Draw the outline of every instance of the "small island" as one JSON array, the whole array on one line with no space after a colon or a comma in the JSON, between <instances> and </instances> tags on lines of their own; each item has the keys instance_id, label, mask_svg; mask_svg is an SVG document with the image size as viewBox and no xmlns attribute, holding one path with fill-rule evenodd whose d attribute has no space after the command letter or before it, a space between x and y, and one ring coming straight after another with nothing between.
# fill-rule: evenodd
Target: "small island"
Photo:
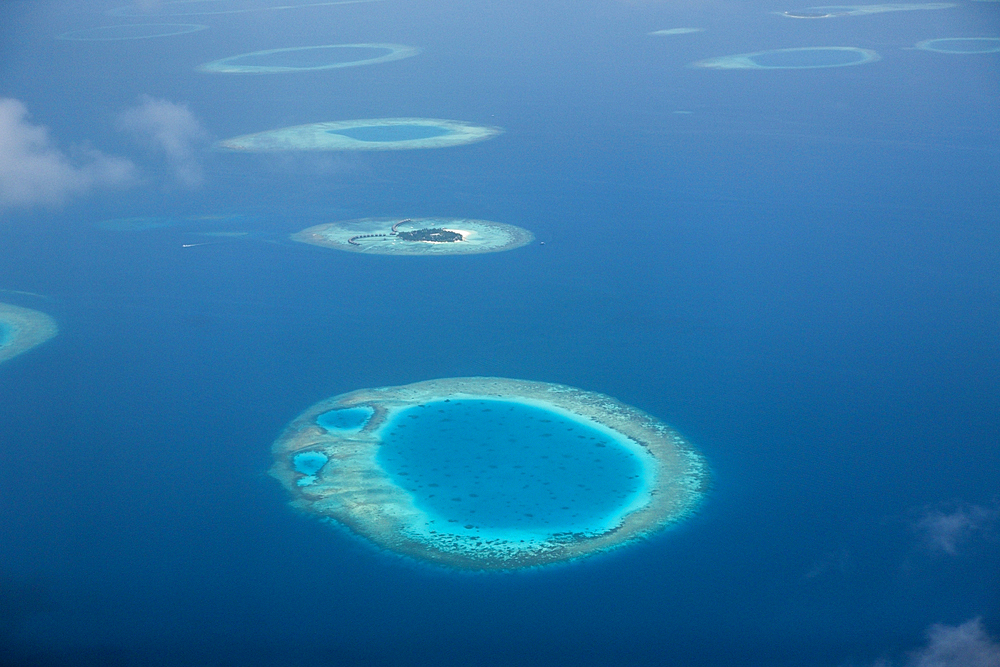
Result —
<instances>
[{"instance_id":1,"label":"small island","mask_svg":"<svg viewBox=\"0 0 1000 667\"><path fill-rule=\"evenodd\" d=\"M400 239L407 241L422 241L439 243L444 242L453 242L462 241L463 237L460 233L440 228L430 228L411 231L397 232Z\"/></svg>"},{"instance_id":2,"label":"small island","mask_svg":"<svg viewBox=\"0 0 1000 667\"><path fill-rule=\"evenodd\" d=\"M535 239L531 232L520 227L492 221L450 218L367 218L312 226L291 236L292 240L334 249L373 254L416 255L478 254L505 251L523 246Z\"/></svg>"}]
</instances>

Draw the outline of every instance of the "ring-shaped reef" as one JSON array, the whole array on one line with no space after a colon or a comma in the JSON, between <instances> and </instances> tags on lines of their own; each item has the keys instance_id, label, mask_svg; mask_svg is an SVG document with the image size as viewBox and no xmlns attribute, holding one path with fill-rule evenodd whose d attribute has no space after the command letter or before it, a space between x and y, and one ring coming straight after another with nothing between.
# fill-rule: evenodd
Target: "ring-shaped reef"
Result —
<instances>
[{"instance_id":1,"label":"ring-shaped reef","mask_svg":"<svg viewBox=\"0 0 1000 667\"><path fill-rule=\"evenodd\" d=\"M945 38L925 40L916 44L916 48L933 52L953 54L976 54L1000 52L1000 38L994 37L963 37L961 38Z\"/></svg>"},{"instance_id":2,"label":"ring-shaped reef","mask_svg":"<svg viewBox=\"0 0 1000 667\"><path fill-rule=\"evenodd\" d=\"M430 563L463 570L502 571L569 561L622 546L688 518L697 508L710 480L706 460L680 434L654 417L607 396L557 384L488 377L437 379L403 386L358 390L316 403L291 422L272 447L275 460L270 472L293 496L292 506L340 524L384 549Z\"/></svg>"},{"instance_id":3,"label":"ring-shaped reef","mask_svg":"<svg viewBox=\"0 0 1000 667\"><path fill-rule=\"evenodd\" d=\"M58 35L57 39L76 41L116 41L146 39L179 35L195 32L207 29L210 26L195 24L128 24L124 25L105 26L71 31Z\"/></svg>"},{"instance_id":4,"label":"ring-shaped reef","mask_svg":"<svg viewBox=\"0 0 1000 667\"><path fill-rule=\"evenodd\" d=\"M108 15L122 17L159 17L234 14L273 10L284 10L370 2L376 0L326 0L319 2L304 2L297 4L290 3L286 0L256 0L240 2L241 7L226 7L233 4L232 0L172 0L167 2L141 3L115 8L108 11Z\"/></svg>"},{"instance_id":5,"label":"ring-shaped reef","mask_svg":"<svg viewBox=\"0 0 1000 667\"><path fill-rule=\"evenodd\" d=\"M501 128L475 125L459 121L422 118L383 118L325 122L282 128L223 140L217 144L220 149L245 152L372 150L398 150L449 147L491 139L503 132Z\"/></svg>"},{"instance_id":6,"label":"ring-shaped reef","mask_svg":"<svg viewBox=\"0 0 1000 667\"><path fill-rule=\"evenodd\" d=\"M690 67L722 70L741 69L808 69L838 67L859 65L879 60L880 56L874 51L853 47L805 47L782 49L711 58L691 63Z\"/></svg>"},{"instance_id":7,"label":"ring-shaped reef","mask_svg":"<svg viewBox=\"0 0 1000 667\"><path fill-rule=\"evenodd\" d=\"M887 4L865 5L830 6L811 7L803 10L792 10L773 13L791 18L804 19L811 19L830 18L848 16L859 16L900 11L935 10L957 7L956 3L888 3Z\"/></svg>"},{"instance_id":8,"label":"ring-shaped reef","mask_svg":"<svg viewBox=\"0 0 1000 667\"><path fill-rule=\"evenodd\" d=\"M8 304L0 303L0 362L4 362L41 344L58 334L58 327L54 319L44 313L34 310Z\"/></svg>"},{"instance_id":9,"label":"ring-shaped reef","mask_svg":"<svg viewBox=\"0 0 1000 667\"><path fill-rule=\"evenodd\" d=\"M418 54L421 49L403 45L383 43L359 43L273 49L232 56L200 65L196 70L209 73L244 74L280 73L322 70L374 64L407 58ZM342 61L341 57L349 58Z\"/></svg>"},{"instance_id":10,"label":"ring-shaped reef","mask_svg":"<svg viewBox=\"0 0 1000 667\"><path fill-rule=\"evenodd\" d=\"M516 226L492 221L456 218L420 218L416 219L382 218L365 218L324 224L308 228L292 235L292 240L334 249L369 254L392 255L433 255L478 254L506 251L526 245L535 239L530 231Z\"/></svg>"}]
</instances>

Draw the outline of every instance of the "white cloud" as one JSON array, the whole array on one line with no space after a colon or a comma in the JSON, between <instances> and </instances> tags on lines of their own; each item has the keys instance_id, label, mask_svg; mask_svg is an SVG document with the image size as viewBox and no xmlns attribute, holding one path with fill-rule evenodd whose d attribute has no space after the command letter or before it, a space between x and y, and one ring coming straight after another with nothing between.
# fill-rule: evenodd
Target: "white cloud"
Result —
<instances>
[{"instance_id":1,"label":"white cloud","mask_svg":"<svg viewBox=\"0 0 1000 667\"><path fill-rule=\"evenodd\" d=\"M906 667L1000 667L1000 643L993 641L986 632L980 618L974 618L958 626L934 625L927 631L928 641L927 646L911 654Z\"/></svg>"},{"instance_id":2,"label":"white cloud","mask_svg":"<svg viewBox=\"0 0 1000 667\"><path fill-rule=\"evenodd\" d=\"M197 149L209 139L208 134L187 106L143 95L140 105L124 110L119 118L120 126L151 144L165 155L178 182L187 187L195 187L201 184L203 177L201 167L196 158Z\"/></svg>"},{"instance_id":3,"label":"white cloud","mask_svg":"<svg viewBox=\"0 0 1000 667\"><path fill-rule=\"evenodd\" d=\"M103 154L97 150L78 148L72 151L72 158L61 150L52 139L47 128L29 122L27 107L17 99L0 98L0 208L7 206L59 205L72 195L82 194L96 187L126 185L135 179L135 167L128 159Z\"/></svg>"},{"instance_id":4,"label":"white cloud","mask_svg":"<svg viewBox=\"0 0 1000 667\"><path fill-rule=\"evenodd\" d=\"M963 505L950 512L934 509L926 511L916 524L917 529L921 532L928 547L935 551L943 552L948 555L957 555L961 545L973 538L976 534L988 528L996 517L996 511L977 505Z\"/></svg>"}]
</instances>

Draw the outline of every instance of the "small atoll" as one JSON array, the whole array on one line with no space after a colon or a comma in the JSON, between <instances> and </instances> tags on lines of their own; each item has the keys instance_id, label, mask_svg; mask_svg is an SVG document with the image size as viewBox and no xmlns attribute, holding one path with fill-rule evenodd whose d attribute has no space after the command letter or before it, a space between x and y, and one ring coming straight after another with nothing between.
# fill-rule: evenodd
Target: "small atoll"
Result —
<instances>
[{"instance_id":1,"label":"small atoll","mask_svg":"<svg viewBox=\"0 0 1000 667\"><path fill-rule=\"evenodd\" d=\"M798 19L818 19L851 16L863 16L890 12L946 9L956 7L956 3L887 3L885 4L863 5L844 5L811 7L806 9L775 12L775 14Z\"/></svg>"},{"instance_id":2,"label":"small atoll","mask_svg":"<svg viewBox=\"0 0 1000 667\"><path fill-rule=\"evenodd\" d=\"M264 50L224 58L200 65L196 69L202 72L228 74L257 74L314 71L375 64L412 57L421 51L417 48L403 45L384 43L360 43L356 44L337 44Z\"/></svg>"},{"instance_id":3,"label":"small atoll","mask_svg":"<svg viewBox=\"0 0 1000 667\"><path fill-rule=\"evenodd\" d=\"M453 218L422 218L418 219L366 218L316 225L292 235L292 240L334 249L373 254L416 255L479 254L509 250L529 244L535 238L530 231L511 225L491 221Z\"/></svg>"},{"instance_id":4,"label":"small atoll","mask_svg":"<svg viewBox=\"0 0 1000 667\"><path fill-rule=\"evenodd\" d=\"M880 57L875 51L854 47L837 47L810 47L779 49L758 52L716 57L697 61L688 66L695 68L726 70L749 69L809 69L854 66L878 61Z\"/></svg>"},{"instance_id":5,"label":"small atoll","mask_svg":"<svg viewBox=\"0 0 1000 667\"><path fill-rule=\"evenodd\" d=\"M243 152L363 150L368 151L401 150L451 147L490 139L502 133L501 128L476 125L459 121L423 118L383 118L324 122L275 129L232 138L218 142L217 146L220 150Z\"/></svg>"},{"instance_id":6,"label":"small atoll","mask_svg":"<svg viewBox=\"0 0 1000 667\"><path fill-rule=\"evenodd\" d=\"M0 362L6 361L43 343L56 335L58 331L58 327L54 319L44 313L30 309L12 305L0 303Z\"/></svg>"},{"instance_id":7,"label":"small atoll","mask_svg":"<svg viewBox=\"0 0 1000 667\"><path fill-rule=\"evenodd\" d=\"M625 545L681 521L694 513L709 483L706 460L681 435L652 416L609 397L563 385L500 378L470 377L441 379L401 386L359 390L318 402L293 420L273 445L275 460L270 472L292 495L294 507L338 523L382 548L437 565L466 570L510 570L569 561Z\"/></svg>"}]
</instances>

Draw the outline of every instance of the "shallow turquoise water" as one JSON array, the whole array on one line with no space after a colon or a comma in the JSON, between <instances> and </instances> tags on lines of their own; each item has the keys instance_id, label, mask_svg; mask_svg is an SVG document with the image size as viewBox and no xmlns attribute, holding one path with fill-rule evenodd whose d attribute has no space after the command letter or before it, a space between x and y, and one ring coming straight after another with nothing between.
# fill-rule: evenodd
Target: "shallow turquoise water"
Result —
<instances>
[{"instance_id":1,"label":"shallow turquoise water","mask_svg":"<svg viewBox=\"0 0 1000 667\"><path fill-rule=\"evenodd\" d=\"M322 414L317 417L316 423L327 431L335 432L340 431L358 431L366 424L374 412L369 407L357 407L355 408L335 409Z\"/></svg>"},{"instance_id":2,"label":"shallow turquoise water","mask_svg":"<svg viewBox=\"0 0 1000 667\"><path fill-rule=\"evenodd\" d=\"M10 341L12 330L9 326L4 323L0 322L0 348L6 347Z\"/></svg>"},{"instance_id":3,"label":"shallow turquoise water","mask_svg":"<svg viewBox=\"0 0 1000 667\"><path fill-rule=\"evenodd\" d=\"M327 456L319 452L302 452L294 456L292 460L294 469L305 476L299 478L296 483L301 487L312 485L316 480L316 475L325 465L329 459Z\"/></svg>"},{"instance_id":4,"label":"shallow turquoise water","mask_svg":"<svg viewBox=\"0 0 1000 667\"><path fill-rule=\"evenodd\" d=\"M631 453L600 431L580 422L541 408L508 401L477 399L435 402L405 409L386 425L378 460L396 484L410 492L421 509L467 528L508 529L581 530L600 524L627 502L642 486L640 463Z\"/></svg>"},{"instance_id":5,"label":"shallow turquoise water","mask_svg":"<svg viewBox=\"0 0 1000 667\"><path fill-rule=\"evenodd\" d=\"M339 134L359 141L378 142L386 142L405 141L437 137L452 133L447 128L431 125L414 124L412 125L382 125L364 126L332 130L327 131L333 134Z\"/></svg>"},{"instance_id":6,"label":"shallow turquoise water","mask_svg":"<svg viewBox=\"0 0 1000 667\"><path fill-rule=\"evenodd\" d=\"M308 475L313 475L321 470L328 460L328 457L321 453L317 452L303 452L293 456L293 465L298 472Z\"/></svg>"}]
</instances>

